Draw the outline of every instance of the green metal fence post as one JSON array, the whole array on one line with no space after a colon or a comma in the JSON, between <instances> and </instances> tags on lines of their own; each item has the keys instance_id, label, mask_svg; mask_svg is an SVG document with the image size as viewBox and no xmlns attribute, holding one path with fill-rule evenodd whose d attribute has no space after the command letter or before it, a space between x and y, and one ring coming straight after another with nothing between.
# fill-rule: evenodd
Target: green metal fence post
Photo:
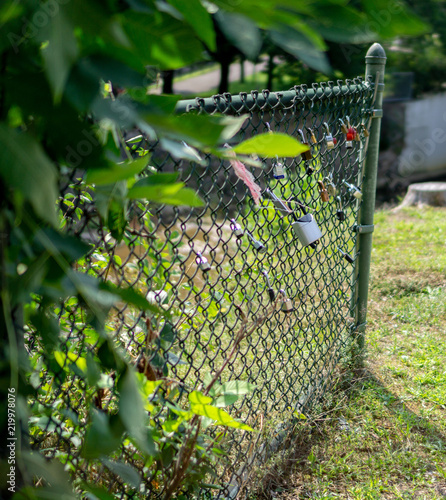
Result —
<instances>
[{"instance_id":1,"label":"green metal fence post","mask_svg":"<svg viewBox=\"0 0 446 500\"><path fill-rule=\"evenodd\" d=\"M353 362L361 364L364 350L365 340L364 334L366 323L368 291L369 281L375 204L380 132L386 56L384 49L380 44L376 43L369 48L366 57L366 79L371 77L373 82L377 82L376 96L374 101L371 119L370 135L368 139L368 143L365 147L365 154L362 186L363 198L358 219L359 225L355 227L358 234L356 249L358 256L355 268L355 291L353 295L352 311L355 321L353 334L357 343L358 353L355 348L352 354L358 357Z\"/></svg>"}]
</instances>

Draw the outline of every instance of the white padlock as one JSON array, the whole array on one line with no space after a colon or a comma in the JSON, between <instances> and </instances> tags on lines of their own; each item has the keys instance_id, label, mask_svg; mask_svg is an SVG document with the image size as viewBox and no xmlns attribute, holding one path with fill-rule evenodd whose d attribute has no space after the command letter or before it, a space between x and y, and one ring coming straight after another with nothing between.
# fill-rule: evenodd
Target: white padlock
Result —
<instances>
[{"instance_id":1,"label":"white padlock","mask_svg":"<svg viewBox=\"0 0 446 500\"><path fill-rule=\"evenodd\" d=\"M306 214L296 220L292 225L293 229L299 240L303 246L307 246L313 243L318 240L322 237L322 233L319 228L315 219L312 214Z\"/></svg>"}]
</instances>

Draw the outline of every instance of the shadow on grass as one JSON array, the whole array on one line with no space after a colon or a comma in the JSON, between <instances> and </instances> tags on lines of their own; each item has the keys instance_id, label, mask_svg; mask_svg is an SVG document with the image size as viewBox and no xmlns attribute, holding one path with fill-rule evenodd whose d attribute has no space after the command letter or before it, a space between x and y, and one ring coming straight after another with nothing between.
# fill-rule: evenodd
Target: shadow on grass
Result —
<instances>
[{"instance_id":1,"label":"shadow on grass","mask_svg":"<svg viewBox=\"0 0 446 500\"><path fill-rule=\"evenodd\" d=\"M345 434L355 437L355 433L348 424L356 417L358 421L370 419L374 413L379 413L376 425L384 425L389 434L395 437L391 450L394 470L401 471L400 477L394 472L389 472L389 482L398 489L412 489L405 498L415 498L435 499L446 498L446 435L427 419L420 416L406 406L403 400L393 393L367 368L352 373L345 373L340 377L335 392L330 397L331 402L322 403L317 414L300 426L288 450L284 452L281 459L264 467L258 485L248 498L260 499L351 498L346 491L359 487L369 488L380 472L371 467L367 470L366 458L371 456L379 462L381 457L383 461L389 459L389 440L378 438L370 428L363 435L364 446L346 443ZM343 455L347 457L354 472L324 479L325 464L342 462ZM421 463L424 470L438 475L438 480L427 485L417 468ZM436 450L444 454L443 474L439 471L429 450ZM401 439L401 428L410 433L412 447L408 451ZM334 496L316 493L320 481L327 485ZM403 470L412 470L412 477L406 478ZM420 478L419 484L414 484L413 480L418 474ZM382 495L379 486L372 494ZM404 498L396 495L383 498ZM360 476L365 480L361 485ZM413 463L409 462L412 455Z\"/></svg>"}]
</instances>

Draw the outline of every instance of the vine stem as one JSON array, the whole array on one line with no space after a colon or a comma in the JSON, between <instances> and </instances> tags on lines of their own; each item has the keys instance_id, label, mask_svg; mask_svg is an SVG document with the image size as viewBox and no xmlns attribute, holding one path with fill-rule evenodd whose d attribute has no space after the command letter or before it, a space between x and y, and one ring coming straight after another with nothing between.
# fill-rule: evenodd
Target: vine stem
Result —
<instances>
[{"instance_id":1,"label":"vine stem","mask_svg":"<svg viewBox=\"0 0 446 500\"><path fill-rule=\"evenodd\" d=\"M174 471L171 481L164 495L164 500L169 500L180 485L185 475L194 451L195 444L198 438L201 424L201 416L195 414L190 421L189 428L186 438L178 454ZM205 389L203 394L207 395L213 386L218 380L228 364L235 355L242 340L251 335L276 309L277 304L281 296L279 296L267 310L265 314L248 324L248 322L245 318L241 327L237 333L231 351L221 366Z\"/></svg>"}]
</instances>

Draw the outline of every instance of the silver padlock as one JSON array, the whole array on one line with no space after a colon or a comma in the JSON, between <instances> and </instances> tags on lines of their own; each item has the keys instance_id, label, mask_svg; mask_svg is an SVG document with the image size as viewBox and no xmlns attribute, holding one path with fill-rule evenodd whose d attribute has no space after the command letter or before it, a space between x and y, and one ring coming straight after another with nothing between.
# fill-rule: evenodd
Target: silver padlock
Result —
<instances>
[{"instance_id":1,"label":"silver padlock","mask_svg":"<svg viewBox=\"0 0 446 500\"><path fill-rule=\"evenodd\" d=\"M346 140L345 144L347 149L349 149L353 148L353 141L351 140Z\"/></svg>"},{"instance_id":2,"label":"silver padlock","mask_svg":"<svg viewBox=\"0 0 446 500\"><path fill-rule=\"evenodd\" d=\"M211 267L207 259L199 252L197 252L197 255L196 262L201 270L204 272L210 271Z\"/></svg>"},{"instance_id":3,"label":"silver padlock","mask_svg":"<svg viewBox=\"0 0 446 500\"><path fill-rule=\"evenodd\" d=\"M287 297L285 290L281 289L280 288L279 293L282 295L283 299L281 306L281 310L286 313L291 313L294 309L293 303L289 297Z\"/></svg>"},{"instance_id":4,"label":"silver padlock","mask_svg":"<svg viewBox=\"0 0 446 500\"><path fill-rule=\"evenodd\" d=\"M246 233L249 238L251 243L254 248L258 253L262 253L266 252L267 248L265 245L264 245L259 241L254 238L252 234L248 231L246 231Z\"/></svg>"},{"instance_id":5,"label":"silver padlock","mask_svg":"<svg viewBox=\"0 0 446 500\"><path fill-rule=\"evenodd\" d=\"M264 276L266 281L268 294L269 296L270 301L272 304L275 300L275 292L270 283L268 273L264 270L263 269L262 273Z\"/></svg>"},{"instance_id":6,"label":"silver padlock","mask_svg":"<svg viewBox=\"0 0 446 500\"><path fill-rule=\"evenodd\" d=\"M277 161L274 163L273 170L273 177L276 179L284 179L285 177L285 171L284 166L281 162Z\"/></svg>"},{"instance_id":7,"label":"silver padlock","mask_svg":"<svg viewBox=\"0 0 446 500\"><path fill-rule=\"evenodd\" d=\"M344 180L343 182L347 187L350 194L357 199L361 199L362 198L362 194L360 190L355 186L351 184L348 183Z\"/></svg>"},{"instance_id":8,"label":"silver padlock","mask_svg":"<svg viewBox=\"0 0 446 500\"><path fill-rule=\"evenodd\" d=\"M315 219L312 214L306 214L299 218L294 222L292 224L293 229L299 240L303 246L307 246L313 244L322 237L322 233L319 228Z\"/></svg>"},{"instance_id":9,"label":"silver padlock","mask_svg":"<svg viewBox=\"0 0 446 500\"><path fill-rule=\"evenodd\" d=\"M241 226L237 223L235 219L231 219L230 227L233 232L233 233L237 238L241 238L244 234L244 232Z\"/></svg>"},{"instance_id":10,"label":"silver padlock","mask_svg":"<svg viewBox=\"0 0 446 500\"><path fill-rule=\"evenodd\" d=\"M324 135L325 140L327 149L332 149L334 148L336 143L336 139L334 138L330 132L328 124L325 121L323 125L326 131L326 132Z\"/></svg>"},{"instance_id":11,"label":"silver padlock","mask_svg":"<svg viewBox=\"0 0 446 500\"><path fill-rule=\"evenodd\" d=\"M286 203L275 195L274 192L267 188L266 187L264 194L266 194L272 201L277 210L287 215L288 215L292 214L292 210L286 205Z\"/></svg>"}]
</instances>

